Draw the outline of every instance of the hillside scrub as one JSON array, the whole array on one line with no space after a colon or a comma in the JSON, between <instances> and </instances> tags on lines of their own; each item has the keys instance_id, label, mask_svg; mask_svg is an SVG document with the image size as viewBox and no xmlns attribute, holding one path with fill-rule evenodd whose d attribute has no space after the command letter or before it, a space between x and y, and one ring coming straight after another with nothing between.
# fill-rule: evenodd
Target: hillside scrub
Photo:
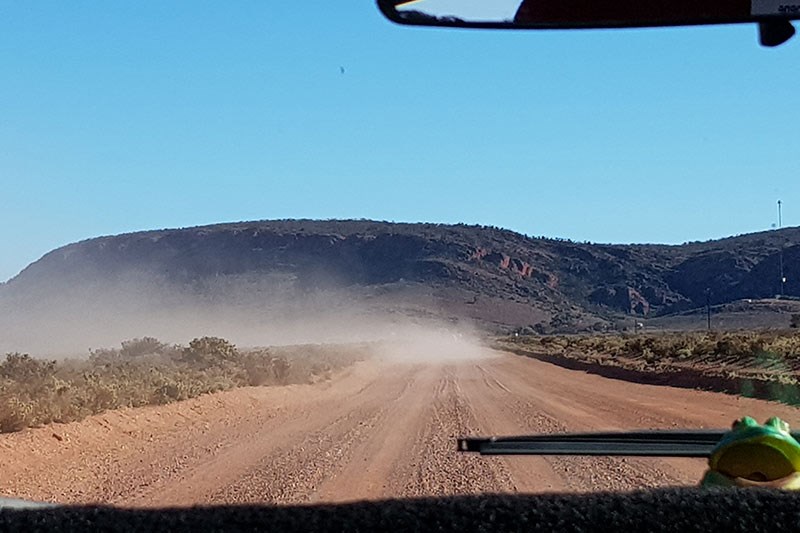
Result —
<instances>
[{"instance_id":1,"label":"hillside scrub","mask_svg":"<svg viewBox=\"0 0 800 533\"><path fill-rule=\"evenodd\" d=\"M8 353L0 364L0 432L12 432L53 422L70 422L110 409L164 404L237 387L310 383L328 379L335 370L366 357L366 346L348 346L314 345L241 350L225 339L210 337L195 338L188 346L168 345L148 337L123 342L120 349L103 349L90 352L88 360L46 361L20 353Z\"/></svg>"},{"instance_id":2,"label":"hillside scrub","mask_svg":"<svg viewBox=\"0 0 800 533\"><path fill-rule=\"evenodd\" d=\"M614 378L644 383L711 390L778 401L792 405L800 405L800 332L793 330L766 330L762 331L648 333L618 335L554 336L522 336L497 339L496 347L566 367Z\"/></svg>"},{"instance_id":3,"label":"hillside scrub","mask_svg":"<svg viewBox=\"0 0 800 533\"><path fill-rule=\"evenodd\" d=\"M551 352L597 354L617 358L631 358L654 362L680 361L689 362L702 360L707 363L717 362L755 368L764 367L765 360L773 359L781 362L782 366L795 371L800 370L800 332L767 331L713 332L692 332L645 334L570 336L528 336L505 339L505 343Z\"/></svg>"}]
</instances>

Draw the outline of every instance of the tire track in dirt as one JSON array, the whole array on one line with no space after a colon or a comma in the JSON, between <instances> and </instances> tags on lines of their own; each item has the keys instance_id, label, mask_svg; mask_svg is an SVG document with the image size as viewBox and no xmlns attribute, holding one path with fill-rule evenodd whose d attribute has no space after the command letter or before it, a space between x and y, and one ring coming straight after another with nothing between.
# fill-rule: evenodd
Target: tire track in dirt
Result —
<instances>
[{"instance_id":1,"label":"tire track in dirt","mask_svg":"<svg viewBox=\"0 0 800 533\"><path fill-rule=\"evenodd\" d=\"M508 492L514 489L510 474L502 463L470 454L464 454L456 451L456 438L480 430L480 428L471 406L466 400L455 375L455 365L441 366L441 376L434 391L427 418L419 429L417 437L404 461L400 463L395 480L404 480L402 486L396 481L395 485L399 490L398 495L405 497L459 495L492 492Z\"/></svg>"},{"instance_id":2,"label":"tire track in dirt","mask_svg":"<svg viewBox=\"0 0 800 533\"><path fill-rule=\"evenodd\" d=\"M417 433L417 427L422 420L426 420L426 411L430 404L438 375L437 369L426 366L419 366L415 369L416 375L401 397L391 403L385 417L381 417L369 436L355 452L347 464L343 465L338 474L325 480L314 496L314 500L335 502L354 501L382 496L389 497L397 493L395 470L401 462L405 452L413 442L413 435Z\"/></svg>"},{"instance_id":3,"label":"tire track in dirt","mask_svg":"<svg viewBox=\"0 0 800 533\"><path fill-rule=\"evenodd\" d=\"M601 490L624 490L637 487L656 486L663 483L674 484L674 480L667 478L664 473L638 464L630 466L628 458L594 457L505 457L500 459L507 462L516 482L517 490L523 492L539 492L546 490L592 491ZM569 426L569 422L549 413L527 397L518 393L495 376L492 381L503 386L474 388L471 392L472 403L481 406L481 418L494 434L562 433L577 429ZM479 368L483 375L487 369ZM465 377L463 383L471 383Z\"/></svg>"},{"instance_id":4,"label":"tire track in dirt","mask_svg":"<svg viewBox=\"0 0 800 533\"><path fill-rule=\"evenodd\" d=\"M568 370L541 362L518 357L499 358L480 370L508 391L495 389L494 400L481 405L505 405L504 412L512 418L504 426L493 430L496 434L514 434L626 429L654 429L725 427L734 419L747 413L766 418L767 413L780 415L789 420L798 420L798 409L777 404L699 391L690 391L668 387L634 384ZM697 484L705 468L705 462L700 459L676 459L551 457L545 459L559 472L570 490L614 490L647 487ZM489 415L489 420L504 420L500 413ZM543 421L541 414L549 415ZM532 414L534 423L530 424Z\"/></svg>"},{"instance_id":5,"label":"tire track in dirt","mask_svg":"<svg viewBox=\"0 0 800 533\"><path fill-rule=\"evenodd\" d=\"M375 386L343 400L335 410L342 410L345 414L316 430L308 431L294 439L286 439L268 455L252 465L246 474L213 494L210 500L243 503L306 503L318 501L322 498L318 493L326 481L336 481L335 488L322 493L325 501L334 501L336 492L348 495L354 489L346 476L339 480L339 474L355 463L354 456L379 434L379 428L388 425L398 405L405 405L417 379L418 367L396 367L395 372L378 377ZM330 416L331 410L320 413L323 417Z\"/></svg>"},{"instance_id":6,"label":"tire track in dirt","mask_svg":"<svg viewBox=\"0 0 800 533\"><path fill-rule=\"evenodd\" d=\"M520 383L518 373L500 373L495 367L489 371L498 383L506 382L504 394L495 396L488 405L503 405L507 421L505 431L511 431L517 434L536 433L559 433L605 429L623 429L632 425L624 419L625 412L609 410L595 395L590 395L595 401L584 403L576 401L570 396L558 400L534 390L528 383ZM558 475L566 488L573 491L622 490L650 487L684 485L688 480L663 461L657 464L652 461L622 457L563 457L551 456L544 459ZM637 413L636 420L648 427L663 427L664 419L649 419ZM526 483L528 489L541 490L540 486ZM498 413L494 419L502 420ZM530 427L531 417L535 423Z\"/></svg>"},{"instance_id":7,"label":"tire track in dirt","mask_svg":"<svg viewBox=\"0 0 800 533\"><path fill-rule=\"evenodd\" d=\"M236 503L236 499L224 500L219 488L234 483L251 470L254 463L264 457L279 455L286 452L279 444L306 438L310 433L315 434L331 430L344 421L354 416L345 400L371 397L383 385L376 370L365 365L353 374L319 391L311 389L308 394L294 397L278 412L260 424L242 424L244 431L223 436L224 445L218 442L215 453L195 455L174 468L156 482L125 496L115 502L138 506L165 505L186 505L194 503L209 503L222 501ZM258 405L259 410L267 407L267 412L273 410L272 406ZM255 412L244 420L253 421L254 415L261 414Z\"/></svg>"}]
</instances>

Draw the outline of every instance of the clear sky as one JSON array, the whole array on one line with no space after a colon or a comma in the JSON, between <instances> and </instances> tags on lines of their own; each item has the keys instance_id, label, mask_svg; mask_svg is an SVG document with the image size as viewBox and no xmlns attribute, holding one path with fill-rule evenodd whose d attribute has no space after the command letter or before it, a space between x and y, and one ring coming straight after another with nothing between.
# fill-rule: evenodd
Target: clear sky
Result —
<instances>
[{"instance_id":1,"label":"clear sky","mask_svg":"<svg viewBox=\"0 0 800 533\"><path fill-rule=\"evenodd\" d=\"M776 219L776 200L784 201L784 225L800 224L800 38L774 50L759 47L755 26L583 32L507 32L417 29L395 26L382 18L371 0L336 2L262 1L0 1L0 280L7 279L54 247L98 235L239 220L299 217L478 223L505 227L525 233L604 242L683 242L767 229Z\"/></svg>"},{"instance_id":2,"label":"clear sky","mask_svg":"<svg viewBox=\"0 0 800 533\"><path fill-rule=\"evenodd\" d=\"M427 14L439 17L453 16L465 21L486 22L512 21L522 0L417 0L400 5L398 11L406 11L417 10Z\"/></svg>"}]
</instances>

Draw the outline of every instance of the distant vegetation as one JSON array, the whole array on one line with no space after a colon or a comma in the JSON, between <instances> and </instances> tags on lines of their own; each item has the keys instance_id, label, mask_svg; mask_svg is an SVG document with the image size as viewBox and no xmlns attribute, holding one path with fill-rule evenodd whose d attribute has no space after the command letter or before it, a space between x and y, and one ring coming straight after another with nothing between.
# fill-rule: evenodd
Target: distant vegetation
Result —
<instances>
[{"instance_id":1,"label":"distant vegetation","mask_svg":"<svg viewBox=\"0 0 800 533\"><path fill-rule=\"evenodd\" d=\"M684 360L689 361L701 358L705 361L716 359L727 361L732 357L742 364L756 364L765 356L779 357L788 364L800 366L800 332L764 331L730 332L703 332L685 332L646 334L567 336L534 336L520 337L511 342L531 347L537 347L547 351L576 352L600 354L616 357L629 357L655 361L676 360Z\"/></svg>"},{"instance_id":2,"label":"distant vegetation","mask_svg":"<svg viewBox=\"0 0 800 533\"><path fill-rule=\"evenodd\" d=\"M498 347L574 369L580 369L610 377L650 383L716 390L782 401L791 404L800 404L800 330L780 330L725 332L693 332L540 336L531 335L505 338L497 341Z\"/></svg>"},{"instance_id":3,"label":"distant vegetation","mask_svg":"<svg viewBox=\"0 0 800 533\"><path fill-rule=\"evenodd\" d=\"M60 362L37 359L27 354L9 353L0 364L0 432L11 432L52 422L71 422L109 409L163 404L242 386L277 385L314 382L330 378L332 372L366 356L366 349L362 346L296 346L242 351L225 339L213 337L196 338L187 346L169 345L150 337L123 341L121 348L92 351L88 360L68 360Z\"/></svg>"}]
</instances>

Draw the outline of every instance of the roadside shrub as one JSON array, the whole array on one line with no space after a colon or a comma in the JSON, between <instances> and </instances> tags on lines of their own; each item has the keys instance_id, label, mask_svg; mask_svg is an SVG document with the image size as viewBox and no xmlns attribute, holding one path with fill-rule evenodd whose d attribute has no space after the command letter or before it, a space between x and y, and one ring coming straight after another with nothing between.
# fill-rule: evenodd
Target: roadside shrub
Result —
<instances>
[{"instance_id":1,"label":"roadside shrub","mask_svg":"<svg viewBox=\"0 0 800 533\"><path fill-rule=\"evenodd\" d=\"M163 343L157 339L152 337L143 337L122 341L120 349L106 348L94 350L90 350L90 359L93 363L100 364L113 364L122 359L129 360L148 356L161 355L174 355L176 348Z\"/></svg>"},{"instance_id":2,"label":"roadside shrub","mask_svg":"<svg viewBox=\"0 0 800 533\"><path fill-rule=\"evenodd\" d=\"M56 366L56 361L47 361L34 359L28 354L23 354L17 352L6 354L6 359L0 365L0 378L21 382L31 382L43 380L54 375Z\"/></svg>"},{"instance_id":3,"label":"roadside shrub","mask_svg":"<svg viewBox=\"0 0 800 533\"><path fill-rule=\"evenodd\" d=\"M121 342L120 356L125 357L137 357L145 355L150 355L163 353L169 346L152 337L143 337Z\"/></svg>"},{"instance_id":4,"label":"roadside shrub","mask_svg":"<svg viewBox=\"0 0 800 533\"><path fill-rule=\"evenodd\" d=\"M189 346L182 351L181 361L202 366L207 366L221 363L225 361L235 361L239 356L237 351L235 345L224 339L216 337L203 337L193 339L189 344Z\"/></svg>"},{"instance_id":5,"label":"roadside shrub","mask_svg":"<svg viewBox=\"0 0 800 533\"><path fill-rule=\"evenodd\" d=\"M246 384L252 386L257 386L269 383L276 384L287 384L291 366L286 358L274 356L267 350L254 353L246 354L241 357L241 363L244 368L246 376Z\"/></svg>"},{"instance_id":6,"label":"roadside shrub","mask_svg":"<svg viewBox=\"0 0 800 533\"><path fill-rule=\"evenodd\" d=\"M0 397L0 432L12 432L21 430L30 425L31 419L31 414L34 406L30 403L26 403L12 395L4 395Z\"/></svg>"},{"instance_id":7,"label":"roadside shrub","mask_svg":"<svg viewBox=\"0 0 800 533\"><path fill-rule=\"evenodd\" d=\"M344 348L327 346L300 346L253 350L241 352L229 341L216 337L195 338L187 347L169 346L150 337L122 342L122 349L102 349L90 352L89 360L46 361L34 358L27 354L9 353L0 364L0 432L10 432L54 422L71 422L109 409L163 404L242 386L276 385L294 383L313 383L330 377L333 371L366 357L368 350L359 345L350 345Z\"/></svg>"},{"instance_id":8,"label":"roadside shrub","mask_svg":"<svg viewBox=\"0 0 800 533\"><path fill-rule=\"evenodd\" d=\"M674 359L683 361L702 360L710 362L716 360L737 361L742 365L754 365L758 361L774 361L778 358L797 366L800 372L800 332L762 331L722 332L682 332L627 335L595 335L564 337L560 336L515 338L511 337L501 342L542 350L551 353L594 354L611 357L640 358L650 362L668 361Z\"/></svg>"}]
</instances>

